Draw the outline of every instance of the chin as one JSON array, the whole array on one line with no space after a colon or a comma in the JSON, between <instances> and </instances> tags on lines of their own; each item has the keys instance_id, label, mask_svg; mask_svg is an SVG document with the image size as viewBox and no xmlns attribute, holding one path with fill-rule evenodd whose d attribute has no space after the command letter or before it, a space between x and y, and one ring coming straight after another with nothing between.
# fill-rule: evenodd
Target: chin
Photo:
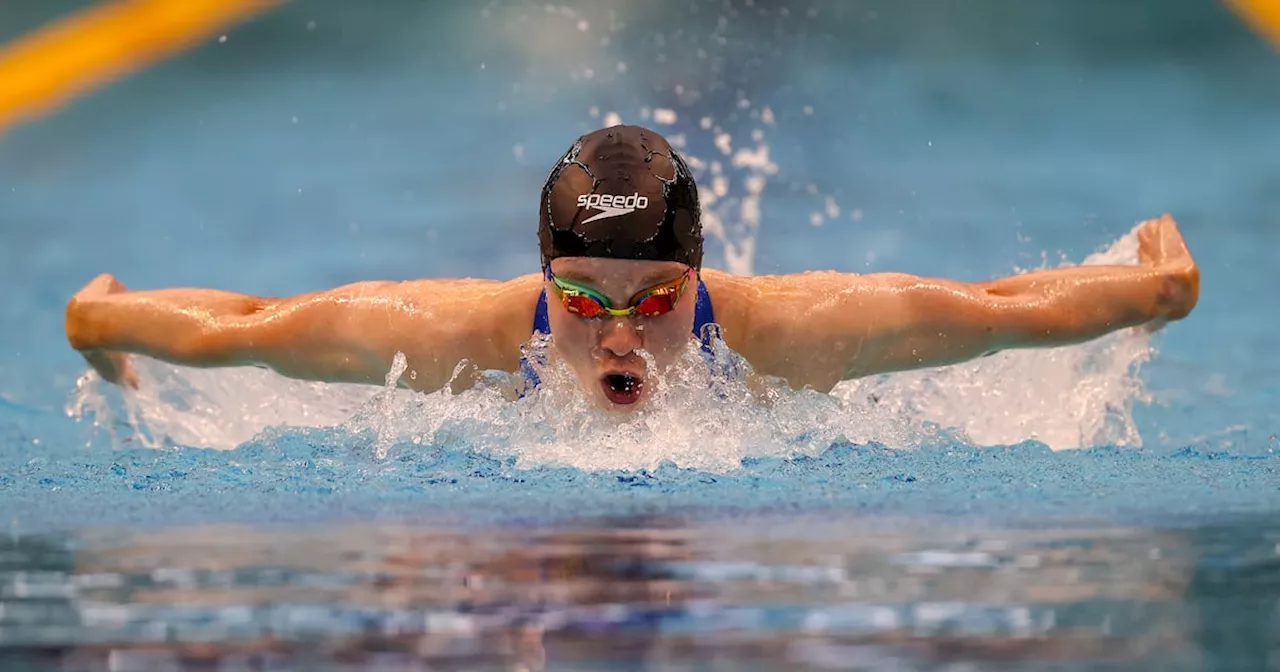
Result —
<instances>
[{"instance_id":1,"label":"chin","mask_svg":"<svg viewBox=\"0 0 1280 672\"><path fill-rule=\"evenodd\" d=\"M607 399L597 398L596 403L599 410L610 416L617 417L621 419L629 417L639 412L646 405L643 401L631 404L620 405L612 402Z\"/></svg>"}]
</instances>

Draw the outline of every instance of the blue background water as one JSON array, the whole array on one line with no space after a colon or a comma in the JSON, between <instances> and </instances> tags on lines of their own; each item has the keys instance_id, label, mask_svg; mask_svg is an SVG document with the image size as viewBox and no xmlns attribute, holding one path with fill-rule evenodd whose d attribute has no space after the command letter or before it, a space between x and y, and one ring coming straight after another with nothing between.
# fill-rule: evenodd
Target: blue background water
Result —
<instances>
[{"instance_id":1,"label":"blue background water","mask_svg":"<svg viewBox=\"0 0 1280 672\"><path fill-rule=\"evenodd\" d=\"M1167 668L1257 669L1276 662L1280 486L1276 265L1270 260L1280 226L1280 55L1214 2L1202 1L955 3L896 2L728 3L685 0L659 3L577 3L568 14L537 3L470 4L298 2L228 32L226 36L0 137L0 316L0 509L16 546L0 603L16 614L17 574L39 566L39 547L101 549L100 538L70 543L48 532L228 524L283 525L285 541L307 522L412 520L488 531L528 525L553 531L583 519L655 515L704 539L703 551L728 553L713 531L725 527L748 537L785 520L787 544L807 534L957 552L1037 528L1139 530L1162 541L1123 549L1071 579L1025 568L1023 586L1093 586L1123 567L1137 567L1130 589L1166 569L1187 580L1152 622L1185 627L1191 650L1125 649L1147 664ZM1148 216L1174 212L1203 270L1203 293L1195 314L1158 337L1159 357L1142 371L1158 403L1135 410L1145 447L1052 453L1034 442L998 449L942 443L907 453L838 443L817 459L749 461L737 475L666 468L641 473L522 468L446 446L398 445L385 461L373 460L363 444L324 430L281 430L232 451L84 448L90 429L63 413L83 363L63 343L61 318L66 299L94 274L110 270L132 287L211 286L266 295L290 294L362 279L468 275L507 278L537 267L531 203L549 164L570 139L600 123L591 107L635 121L641 107L672 107L695 152L711 153L697 119L711 115L738 139L760 124L737 106L744 97L776 114L767 141L779 170L765 191L754 271L766 273L825 268L857 272L895 270L976 280L1096 251ZM0 5L0 38L7 39L83 2ZM753 598L722 601L765 619L738 625L761 641L793 627ZM0 644L27 644L57 617L21 623L0 615ZM1129 608L1081 597L1099 624ZM843 208L839 221L810 224L828 194ZM824 613L811 595L785 603L802 614ZM742 549L732 560L773 566L766 553ZM860 572L852 542L829 551ZM925 584L903 603L926 602L942 589ZM1132 644L1154 635L1134 625L1117 636ZM976 589L952 598L968 605L995 598ZM71 630L55 643L86 642L94 630ZM1088 548L1106 547L1110 532L1085 533ZM712 571L697 579L717 589L733 583ZM935 526L973 530L963 541L939 533ZM791 648L790 665L821 663ZM933 569L958 582L959 562ZM705 613L691 631L716 632ZM144 611L140 623L176 618ZM1136 591L1115 604L1146 604ZM814 512L845 527L812 524ZM1012 661L1049 656L1039 648Z\"/></svg>"}]
</instances>

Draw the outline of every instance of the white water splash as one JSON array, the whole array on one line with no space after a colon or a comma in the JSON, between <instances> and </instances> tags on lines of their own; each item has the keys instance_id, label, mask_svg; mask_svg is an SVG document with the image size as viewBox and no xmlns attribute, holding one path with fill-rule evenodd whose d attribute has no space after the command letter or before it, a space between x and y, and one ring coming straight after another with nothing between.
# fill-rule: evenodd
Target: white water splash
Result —
<instances>
[{"instance_id":1,"label":"white water splash","mask_svg":"<svg viewBox=\"0 0 1280 672\"><path fill-rule=\"evenodd\" d=\"M748 457L815 455L841 438L866 440L867 432L901 445L924 440L930 433L889 416L877 418L845 412L839 398L810 391L793 392L779 384L749 376L750 367L716 339L716 364L710 366L702 350L692 341L682 360L665 375L648 381L652 395L638 412L615 414L595 407L576 381L570 368L550 357L535 366L542 384L540 392L511 402L506 391L515 383L504 374L493 375L487 382L457 395L446 390L426 395L405 393L392 387L342 426L351 433L375 437L376 454L392 435L396 441L477 451L497 457L513 457L518 467L554 465L588 469L654 469L667 460L681 466L722 472L734 470Z\"/></svg>"},{"instance_id":2,"label":"white water splash","mask_svg":"<svg viewBox=\"0 0 1280 672\"><path fill-rule=\"evenodd\" d=\"M155 448L172 445L230 449L249 441L266 429L277 427L322 427L339 425L358 411L379 393L378 386L319 383L289 379L269 370L251 367L208 369L181 367L141 357L132 357L140 388L122 393L90 371L81 378L66 411L69 416L90 421L96 428L108 433L114 444L132 443Z\"/></svg>"},{"instance_id":3,"label":"white water splash","mask_svg":"<svg viewBox=\"0 0 1280 672\"><path fill-rule=\"evenodd\" d=\"M701 187L699 193L702 208L704 235L724 245L724 269L738 275L752 275L757 236L760 223L760 204L769 179L778 173L779 166L771 160L763 129L757 127L751 134L751 144L735 147L733 136L708 117L703 117L697 129L691 128L691 132L701 131L712 135L714 146L722 156L708 159L682 150ZM771 112L765 107L766 118L772 119Z\"/></svg>"},{"instance_id":4,"label":"white water splash","mask_svg":"<svg viewBox=\"0 0 1280 672\"><path fill-rule=\"evenodd\" d=\"M1153 356L1150 334L1141 328L1116 332L1081 345L1047 349L1008 351L967 363L941 368L915 371L842 384L833 392L854 406L878 398L877 406L891 408L894 412L959 430L970 441L978 445L1010 444L1029 439L1038 440L1055 449L1108 445L1141 446L1143 441L1133 421L1133 404L1148 400L1137 369ZM1106 250L1087 257L1085 265L1133 265L1138 262L1136 227Z\"/></svg>"}]
</instances>

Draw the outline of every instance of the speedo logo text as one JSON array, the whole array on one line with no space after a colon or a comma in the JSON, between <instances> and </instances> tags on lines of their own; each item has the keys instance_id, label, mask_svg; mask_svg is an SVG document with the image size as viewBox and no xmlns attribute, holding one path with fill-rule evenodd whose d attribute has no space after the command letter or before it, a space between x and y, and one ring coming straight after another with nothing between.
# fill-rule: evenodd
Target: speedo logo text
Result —
<instances>
[{"instance_id":1,"label":"speedo logo text","mask_svg":"<svg viewBox=\"0 0 1280 672\"><path fill-rule=\"evenodd\" d=\"M583 221L584 224L601 219L629 214L635 211L647 208L650 199L637 193L630 195L598 194L581 194L577 200L577 206L601 210L601 212Z\"/></svg>"}]
</instances>

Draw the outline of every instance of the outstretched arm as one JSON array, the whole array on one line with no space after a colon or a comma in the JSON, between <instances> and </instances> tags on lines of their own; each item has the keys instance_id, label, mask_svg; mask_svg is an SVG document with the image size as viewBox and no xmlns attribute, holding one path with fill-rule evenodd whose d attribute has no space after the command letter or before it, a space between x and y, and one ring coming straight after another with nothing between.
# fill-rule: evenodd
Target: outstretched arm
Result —
<instances>
[{"instance_id":1,"label":"outstretched arm","mask_svg":"<svg viewBox=\"0 0 1280 672\"><path fill-rule=\"evenodd\" d=\"M760 280L756 291L770 300L750 301L755 312L746 319L749 335L738 348L760 371L788 379L792 385L828 389L840 380L886 372L953 364L1007 349L1058 346L1084 342L1120 329L1142 325L1156 326L1187 316L1198 301L1199 272L1172 217L1147 221L1139 232L1140 266L1089 266L1040 271L981 283L967 283L897 274L858 276L826 272Z\"/></svg>"},{"instance_id":2,"label":"outstretched arm","mask_svg":"<svg viewBox=\"0 0 1280 672\"><path fill-rule=\"evenodd\" d=\"M445 386L458 362L466 358L482 369L516 369L520 344L527 340L540 278L528 276L505 282L477 280L427 280L408 282L367 282L286 298L266 298L208 289L172 289L129 292L109 274L94 279L69 302L66 313L66 338L106 379L123 384L137 385L124 353L138 354L182 365L201 367L263 365L289 377L332 382L381 383L396 352L403 352L414 375L404 382L417 389L432 390Z\"/></svg>"}]
</instances>

